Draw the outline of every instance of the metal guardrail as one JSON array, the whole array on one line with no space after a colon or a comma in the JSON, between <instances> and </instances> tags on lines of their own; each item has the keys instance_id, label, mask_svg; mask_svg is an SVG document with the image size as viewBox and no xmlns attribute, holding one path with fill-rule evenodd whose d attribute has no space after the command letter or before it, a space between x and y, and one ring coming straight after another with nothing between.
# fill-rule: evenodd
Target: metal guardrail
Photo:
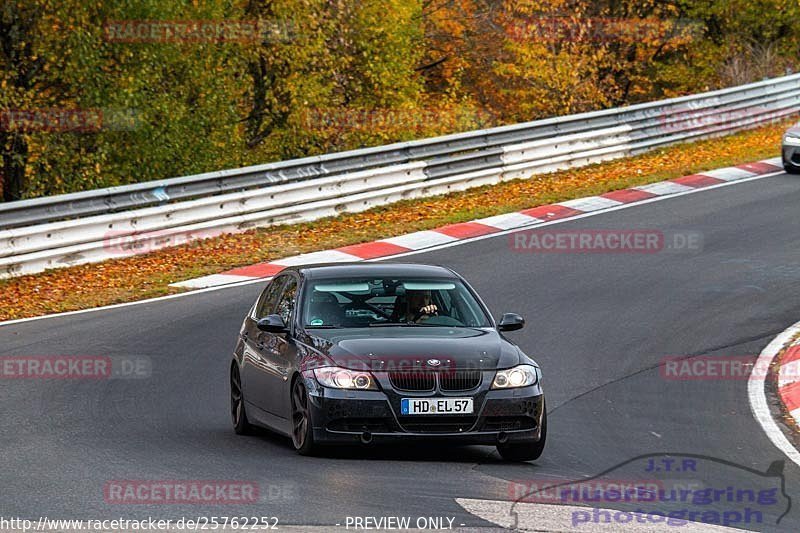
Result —
<instances>
[{"instance_id":1,"label":"metal guardrail","mask_svg":"<svg viewBox=\"0 0 800 533\"><path fill-rule=\"evenodd\" d=\"M241 231L257 226L307 220L365 209L401 199L437 194L628 156L669 144L722 135L796 114L800 109L800 74L717 91L626 107L295 160L78 193L0 204L0 278L62 266L133 254L227 232Z\"/></svg>"}]
</instances>

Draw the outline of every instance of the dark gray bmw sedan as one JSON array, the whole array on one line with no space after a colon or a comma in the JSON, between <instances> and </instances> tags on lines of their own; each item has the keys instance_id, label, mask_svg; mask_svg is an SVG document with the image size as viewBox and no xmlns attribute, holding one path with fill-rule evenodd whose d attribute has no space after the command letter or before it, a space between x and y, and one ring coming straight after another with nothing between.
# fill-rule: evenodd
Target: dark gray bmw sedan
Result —
<instances>
[{"instance_id":1,"label":"dark gray bmw sedan","mask_svg":"<svg viewBox=\"0 0 800 533\"><path fill-rule=\"evenodd\" d=\"M257 425L288 436L299 454L313 454L325 443L368 445L381 442L416 439L455 443L495 445L502 456L509 460L532 460L540 457L545 444L547 424L540 367L503 334L524 327L523 318L507 312L497 324L480 298L464 279L445 267L418 264L342 263L287 268L274 278L247 313L239 333L230 370L231 408L234 430L242 435Z\"/></svg>"}]
</instances>

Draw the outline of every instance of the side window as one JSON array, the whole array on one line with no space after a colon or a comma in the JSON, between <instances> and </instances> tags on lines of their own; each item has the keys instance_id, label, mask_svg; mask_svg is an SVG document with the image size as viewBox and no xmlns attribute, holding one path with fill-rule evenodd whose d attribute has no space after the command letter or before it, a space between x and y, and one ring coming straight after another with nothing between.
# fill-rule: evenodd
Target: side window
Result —
<instances>
[{"instance_id":1,"label":"side window","mask_svg":"<svg viewBox=\"0 0 800 533\"><path fill-rule=\"evenodd\" d=\"M272 281L262 294L255 308L255 318L260 319L274 313L280 291L286 281L288 276L279 276Z\"/></svg>"},{"instance_id":2,"label":"side window","mask_svg":"<svg viewBox=\"0 0 800 533\"><path fill-rule=\"evenodd\" d=\"M294 277L290 277L286 284L277 306L276 314L280 315L284 322L288 325L291 319L293 310L295 306L298 285L297 281Z\"/></svg>"}]
</instances>

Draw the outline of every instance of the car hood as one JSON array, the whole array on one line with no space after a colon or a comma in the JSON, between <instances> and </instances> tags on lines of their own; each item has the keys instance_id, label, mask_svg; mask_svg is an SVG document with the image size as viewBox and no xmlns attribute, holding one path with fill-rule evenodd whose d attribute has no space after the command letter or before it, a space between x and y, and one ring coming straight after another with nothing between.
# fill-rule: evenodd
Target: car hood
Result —
<instances>
[{"instance_id":1,"label":"car hood","mask_svg":"<svg viewBox=\"0 0 800 533\"><path fill-rule=\"evenodd\" d=\"M800 137L800 124L794 126L789 128L786 132L786 134L789 134L796 137Z\"/></svg>"},{"instance_id":2,"label":"car hood","mask_svg":"<svg viewBox=\"0 0 800 533\"><path fill-rule=\"evenodd\" d=\"M517 347L492 329L433 327L387 327L341 330L318 330L308 333L302 341L313 348L319 364L331 364L352 369L380 371L420 368L449 368L492 369L512 367L520 363L520 353Z\"/></svg>"}]
</instances>

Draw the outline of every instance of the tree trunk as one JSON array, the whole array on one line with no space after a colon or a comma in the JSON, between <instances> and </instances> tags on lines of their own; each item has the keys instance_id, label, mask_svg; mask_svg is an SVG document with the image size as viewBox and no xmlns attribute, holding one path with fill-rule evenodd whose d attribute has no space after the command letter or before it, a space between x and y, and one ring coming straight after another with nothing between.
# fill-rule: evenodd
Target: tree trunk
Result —
<instances>
[{"instance_id":1,"label":"tree trunk","mask_svg":"<svg viewBox=\"0 0 800 533\"><path fill-rule=\"evenodd\" d=\"M2 149L2 167L0 167L0 177L2 181L3 200L7 202L21 199L25 184L25 169L28 158L28 146L23 134L12 132L0 132L0 149Z\"/></svg>"}]
</instances>

